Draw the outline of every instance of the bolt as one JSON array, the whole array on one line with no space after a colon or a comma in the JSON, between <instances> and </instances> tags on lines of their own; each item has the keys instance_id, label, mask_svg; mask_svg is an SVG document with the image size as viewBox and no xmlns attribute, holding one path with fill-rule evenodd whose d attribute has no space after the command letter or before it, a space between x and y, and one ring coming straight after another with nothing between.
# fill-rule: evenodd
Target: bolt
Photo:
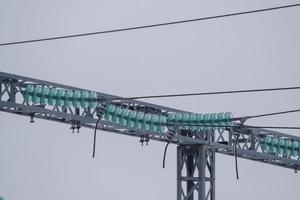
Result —
<instances>
[{"instance_id":1,"label":"bolt","mask_svg":"<svg viewBox=\"0 0 300 200\"><path fill-rule=\"evenodd\" d=\"M34 121L33 114L30 119L30 123L34 123Z\"/></svg>"},{"instance_id":2,"label":"bolt","mask_svg":"<svg viewBox=\"0 0 300 200\"><path fill-rule=\"evenodd\" d=\"M141 144L142 147L144 142L145 142L143 137L141 137L139 141Z\"/></svg>"}]
</instances>

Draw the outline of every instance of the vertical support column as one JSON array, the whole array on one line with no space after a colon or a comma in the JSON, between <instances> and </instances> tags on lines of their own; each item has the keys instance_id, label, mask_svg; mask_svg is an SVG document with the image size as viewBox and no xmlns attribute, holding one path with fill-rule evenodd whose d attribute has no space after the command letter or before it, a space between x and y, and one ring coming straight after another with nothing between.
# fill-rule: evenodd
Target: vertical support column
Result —
<instances>
[{"instance_id":1,"label":"vertical support column","mask_svg":"<svg viewBox=\"0 0 300 200\"><path fill-rule=\"evenodd\" d=\"M177 147L177 200L215 200L215 152L205 145L182 145Z\"/></svg>"},{"instance_id":2,"label":"vertical support column","mask_svg":"<svg viewBox=\"0 0 300 200\"><path fill-rule=\"evenodd\" d=\"M198 158L196 161L196 163L198 171L198 199L201 200L205 200L206 198L206 183L205 179L206 171L206 163L207 165L206 158L206 150L204 145L200 145L197 150L198 150Z\"/></svg>"},{"instance_id":3,"label":"vertical support column","mask_svg":"<svg viewBox=\"0 0 300 200\"><path fill-rule=\"evenodd\" d=\"M11 79L10 82L10 88L9 97L9 101L15 103L16 101L16 90L15 92L16 88L15 88L17 80L13 79Z\"/></svg>"},{"instance_id":4,"label":"vertical support column","mask_svg":"<svg viewBox=\"0 0 300 200\"><path fill-rule=\"evenodd\" d=\"M0 101L2 98L2 80L0 76Z\"/></svg>"},{"instance_id":5,"label":"vertical support column","mask_svg":"<svg viewBox=\"0 0 300 200\"><path fill-rule=\"evenodd\" d=\"M187 177L193 177L194 175L194 167L195 169L194 156L192 155L186 155L186 165ZM189 200L194 200L194 193L192 192L195 185L194 186L194 181L192 179L188 179L186 185L186 191L189 192L190 192L190 196L186 198Z\"/></svg>"}]
</instances>

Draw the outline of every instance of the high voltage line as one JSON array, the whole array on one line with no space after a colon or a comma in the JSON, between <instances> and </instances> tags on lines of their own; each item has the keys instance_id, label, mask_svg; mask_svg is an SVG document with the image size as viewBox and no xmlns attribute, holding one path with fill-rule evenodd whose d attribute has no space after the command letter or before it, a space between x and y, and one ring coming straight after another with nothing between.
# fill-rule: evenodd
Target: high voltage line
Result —
<instances>
[{"instance_id":1,"label":"high voltage line","mask_svg":"<svg viewBox=\"0 0 300 200\"><path fill-rule=\"evenodd\" d=\"M220 91L208 92L190 93L172 94L154 95L142 96L126 97L122 98L122 97L111 98L111 100L118 100L123 101L128 100L141 99L160 98L180 97L191 96L196 96L215 95L226 94L245 93L263 92L278 91L295 90L299 90L300 88L300 86L296 86L294 87L287 87L267 88L254 89L238 90Z\"/></svg>"},{"instance_id":2,"label":"high voltage line","mask_svg":"<svg viewBox=\"0 0 300 200\"><path fill-rule=\"evenodd\" d=\"M261 114L255 115L251 115L243 117L235 118L233 118L238 120L241 119L247 119L258 118L271 116L278 115L288 114L291 113L300 112L300 109L296 109L294 110L290 110L278 112L268 113Z\"/></svg>"},{"instance_id":3,"label":"high voltage line","mask_svg":"<svg viewBox=\"0 0 300 200\"><path fill-rule=\"evenodd\" d=\"M139 26L130 27L124 28L107 30L101 31L84 33L68 35L52 37L41 38L37 39L18 41L4 43L0 43L0 46L6 46L22 44L29 43L33 43L46 41L55 40L66 39L70 38L83 37L95 35L106 34L111 33L128 31L135 30L152 28L166 26L181 24L186 23L216 19L221 18L231 17L235 16L251 14L255 13L272 11L300 6L300 3L296 4L291 4L283 6L272 7L261 9L252 10L227 14L218 15L206 17L198 18L183 20L168 22L154 24Z\"/></svg>"}]
</instances>

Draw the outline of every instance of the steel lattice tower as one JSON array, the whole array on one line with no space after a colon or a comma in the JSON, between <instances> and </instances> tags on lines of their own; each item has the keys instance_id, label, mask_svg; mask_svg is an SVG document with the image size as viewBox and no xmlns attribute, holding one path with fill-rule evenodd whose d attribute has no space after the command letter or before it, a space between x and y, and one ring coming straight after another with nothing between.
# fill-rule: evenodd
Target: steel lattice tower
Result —
<instances>
[{"instance_id":1,"label":"steel lattice tower","mask_svg":"<svg viewBox=\"0 0 300 200\"><path fill-rule=\"evenodd\" d=\"M177 145L177 200L215 200L215 154L218 153L234 156L235 154L241 158L278 166L291 169L296 171L300 169L300 154L285 154L281 155L272 150L266 150L264 147L266 138L273 138L274 141L300 142L300 137L290 135L275 131L258 128L249 128L241 126L235 126L227 128L210 130L184 131L176 129L171 131L158 132L130 127L114 123L108 120L100 119L97 129L109 132L142 138L144 140L154 140ZM86 91L83 89L69 86L7 73L0 72L0 111L31 117L49 120L70 125L75 128L85 127L94 129L98 119L97 114L101 102L111 99L123 99L120 97L102 93L95 93L99 102L94 108L90 107L74 107L66 105L61 106L55 105L50 106L37 103L29 104L26 100L25 88L29 85L40 86L50 88L58 88L70 91ZM153 114L154 115L165 115L170 112L179 113L183 111L162 106L134 100L111 102L110 103L130 110ZM284 151L296 151L289 147ZM278 142L277 148L282 148Z\"/></svg>"}]
</instances>

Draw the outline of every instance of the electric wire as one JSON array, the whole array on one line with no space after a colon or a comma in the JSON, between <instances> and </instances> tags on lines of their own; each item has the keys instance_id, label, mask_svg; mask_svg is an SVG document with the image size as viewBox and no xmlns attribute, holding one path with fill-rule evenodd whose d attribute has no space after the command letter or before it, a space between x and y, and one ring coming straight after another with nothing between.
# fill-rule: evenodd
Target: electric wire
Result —
<instances>
[{"instance_id":1,"label":"electric wire","mask_svg":"<svg viewBox=\"0 0 300 200\"><path fill-rule=\"evenodd\" d=\"M277 112L267 113L255 115L250 115L242 117L236 117L231 119L231 121L236 121L238 120L242 122L243 124L246 120L256 118L266 117L278 115L288 114L298 112L300 112L300 109L295 109L293 110L289 110Z\"/></svg>"},{"instance_id":2,"label":"electric wire","mask_svg":"<svg viewBox=\"0 0 300 200\"><path fill-rule=\"evenodd\" d=\"M221 128L219 129L228 128L242 128L240 127L251 129L267 129L265 128L274 129L279 129L296 130L300 130L300 127L296 126L266 126L248 125L241 124L233 125L212 125L198 124L194 124L176 123L165 123L161 125L172 126L195 126L211 128Z\"/></svg>"},{"instance_id":3,"label":"electric wire","mask_svg":"<svg viewBox=\"0 0 300 200\"><path fill-rule=\"evenodd\" d=\"M297 86L293 87L286 87L266 88L255 89L235 90L223 91L205 92L191 93L171 94L155 95L139 96L129 97L125 97L107 98L113 100L118 100L122 101L127 100L146 99L155 98L165 98L176 97L195 96L215 95L227 94L246 93L261 92L280 91L295 90L299 90L300 88L300 86Z\"/></svg>"},{"instance_id":4,"label":"electric wire","mask_svg":"<svg viewBox=\"0 0 300 200\"><path fill-rule=\"evenodd\" d=\"M263 128L268 129L280 129L295 130L300 130L300 127L296 126L262 126L246 125L240 125L236 126L230 126L234 128L235 127L243 127L253 129L258 129L262 128L263 130Z\"/></svg>"},{"instance_id":5,"label":"electric wire","mask_svg":"<svg viewBox=\"0 0 300 200\"><path fill-rule=\"evenodd\" d=\"M199 21L211 20L214 19L230 17L250 14L262 12L272 11L300 6L300 2L296 4L291 4L282 6L272 7L260 9L245 11L232 13L228 14L224 14L212 16L183 20L167 22L154 24L139 26L130 27L124 28L107 30L101 31L84 33L68 35L53 37L49 37L37 39L18 41L4 43L0 43L0 46L19 45L17 44L33 43L46 41L55 40L66 39L70 38L83 37L95 35L106 34L111 33L128 31L158 27L174 25L178 24L189 23Z\"/></svg>"},{"instance_id":6,"label":"electric wire","mask_svg":"<svg viewBox=\"0 0 300 200\"><path fill-rule=\"evenodd\" d=\"M168 142L165 147L164 151L163 160L163 168L165 168L165 163L166 157L167 149L170 143L171 142Z\"/></svg>"},{"instance_id":7,"label":"electric wire","mask_svg":"<svg viewBox=\"0 0 300 200\"><path fill-rule=\"evenodd\" d=\"M300 112L300 109L296 109L294 110L290 110L278 112L268 113L256 115L251 115L243 117L237 118L232 118L235 119L241 119L246 118L244 119L258 118L271 116L278 115L288 114L291 113Z\"/></svg>"},{"instance_id":8,"label":"electric wire","mask_svg":"<svg viewBox=\"0 0 300 200\"><path fill-rule=\"evenodd\" d=\"M99 123L101 119L102 118L98 118L97 122L96 123L94 131L93 146L93 159L95 157L96 145L96 138L97 128Z\"/></svg>"}]
</instances>

